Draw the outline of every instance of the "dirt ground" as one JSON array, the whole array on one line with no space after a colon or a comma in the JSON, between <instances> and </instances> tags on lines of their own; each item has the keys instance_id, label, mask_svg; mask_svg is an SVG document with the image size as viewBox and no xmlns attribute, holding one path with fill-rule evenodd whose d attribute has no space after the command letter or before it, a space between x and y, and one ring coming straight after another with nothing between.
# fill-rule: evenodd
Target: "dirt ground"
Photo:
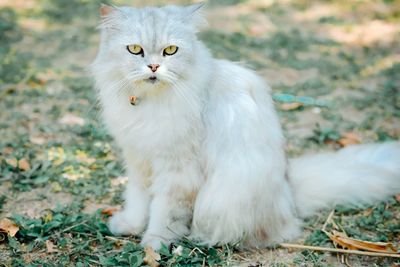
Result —
<instances>
[{"instance_id":1,"label":"dirt ground","mask_svg":"<svg viewBox=\"0 0 400 267\"><path fill-rule=\"evenodd\" d=\"M0 220L9 217L17 224L20 230L14 237L0 234L0 266L133 266L142 264L143 251L136 247L127 247L129 242L135 244L135 239L120 239L111 236L104 227L105 215L95 211L121 205L121 193L126 182L117 149L101 122L96 95L86 68L95 57L99 38L97 30L99 1L75 0L1 0L0 8ZM339 149L350 144L400 140L400 2L391 0L363 1L225 0L217 1L209 0L205 13L210 25L199 35L216 57L241 62L256 70L272 87L287 140L287 153L292 156L308 152ZM241 252L233 248L217 248L202 254L189 244L191 253L178 258L168 252L162 253L162 266L202 266L201 262L213 266L400 266L400 261L392 258L372 257L351 255L345 258L341 255L275 248ZM400 200L392 199L360 210L336 206L333 219L350 237L375 242L391 242L397 247L400 243ZM323 211L306 221L303 237L291 243L330 247L334 246L321 229L331 211ZM111 2L117 5L132 4L136 6L171 4L188 4L193 1L120 1ZM298 102L294 104L283 103L282 94L295 95Z\"/></svg>"}]
</instances>

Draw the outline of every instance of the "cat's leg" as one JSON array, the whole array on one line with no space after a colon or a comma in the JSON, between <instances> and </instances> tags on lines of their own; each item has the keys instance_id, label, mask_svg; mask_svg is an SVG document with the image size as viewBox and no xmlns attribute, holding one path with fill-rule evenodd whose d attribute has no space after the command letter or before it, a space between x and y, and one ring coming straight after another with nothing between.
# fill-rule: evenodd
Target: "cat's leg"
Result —
<instances>
[{"instance_id":1,"label":"cat's leg","mask_svg":"<svg viewBox=\"0 0 400 267\"><path fill-rule=\"evenodd\" d=\"M168 245L173 241L181 237L189 234L189 228L191 223L194 201L200 184L203 179L198 164L194 162L189 162L180 166L165 166L165 170L160 170L160 174L154 178L154 183L151 189L153 194L153 198L150 207L150 214L148 227L140 243L144 246L150 246L156 250L160 248L162 243Z\"/></svg>"},{"instance_id":2,"label":"cat's leg","mask_svg":"<svg viewBox=\"0 0 400 267\"><path fill-rule=\"evenodd\" d=\"M299 221L296 217L296 213L293 198L289 184L285 177L286 162L284 152L284 140L279 123L269 96L264 93L258 93L254 88L264 89L261 83L252 87L252 83L260 79L251 74L245 81L241 81L239 74L230 78L233 86L218 85L213 92L211 99L209 103L209 110L207 116L207 136L205 144L205 151L207 162L206 182L199 191L194 208L192 231L192 237L197 238L210 245L242 242L247 245L256 246L265 246L272 243L294 238L300 233ZM224 88L237 88L233 92Z\"/></svg>"},{"instance_id":3,"label":"cat's leg","mask_svg":"<svg viewBox=\"0 0 400 267\"><path fill-rule=\"evenodd\" d=\"M148 220L148 213L150 202L150 194L146 185L146 181L150 179L148 176L148 170L143 170L144 162L140 167L136 164L127 160L127 165L128 183L124 195L124 204L123 209L112 216L109 222L109 228L112 233L118 235L138 235L144 231Z\"/></svg>"}]
</instances>

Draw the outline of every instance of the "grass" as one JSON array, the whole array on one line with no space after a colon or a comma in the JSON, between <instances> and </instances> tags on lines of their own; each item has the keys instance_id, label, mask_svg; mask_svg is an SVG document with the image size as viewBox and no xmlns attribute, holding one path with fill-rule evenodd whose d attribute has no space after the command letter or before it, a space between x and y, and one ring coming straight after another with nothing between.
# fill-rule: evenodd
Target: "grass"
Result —
<instances>
[{"instance_id":1,"label":"grass","mask_svg":"<svg viewBox=\"0 0 400 267\"><path fill-rule=\"evenodd\" d=\"M19 231L13 238L0 232L0 266L143 266L146 254L133 237L125 238L112 236L106 226L107 215L101 213L101 209L120 205L125 178L118 151L98 116L99 109L91 80L85 69L93 59L97 49L98 35L96 30L98 1L76 0L34 1L34 5L19 6L8 0L0 5L0 197L0 219L9 217L20 227ZM236 1L210 2L210 11L217 7L220 11L209 18L211 27L200 35L216 57L245 62L266 78L273 88L279 112L288 142L288 154L297 155L309 151L336 149L341 138L348 132L356 134L362 142L379 142L400 139L400 69L398 32L382 34L378 39L352 40L342 38L346 32L358 35L357 30L372 21L378 20L389 28L400 23L400 6L394 1L374 1L367 5L354 1L315 1L275 2L269 5L242 0ZM243 264L243 266L337 266L338 260L330 254L305 251L294 252L278 249L239 252L234 246L208 248L196 245L189 240L181 240L172 246L161 250L161 266L218 266ZM399 245L400 233L400 203L394 199L365 208L336 207L334 219L350 236L364 240L390 242ZM297 242L312 245L333 246L321 229L330 211L323 211L306 221L303 235ZM391 266L400 262L390 259L350 256L348 260L356 266ZM236 17L245 27L235 28L228 23L218 27L220 16L229 21L228 12L231 7L236 7ZM310 104L295 109L284 109L281 103L293 96ZM310 11L317 5L326 7L329 12L319 15ZM274 27L253 30L255 26L264 25L266 18ZM362 36L381 31L366 29ZM395 37L391 40L382 42L391 36ZM335 35L340 30L343 35Z\"/></svg>"}]
</instances>

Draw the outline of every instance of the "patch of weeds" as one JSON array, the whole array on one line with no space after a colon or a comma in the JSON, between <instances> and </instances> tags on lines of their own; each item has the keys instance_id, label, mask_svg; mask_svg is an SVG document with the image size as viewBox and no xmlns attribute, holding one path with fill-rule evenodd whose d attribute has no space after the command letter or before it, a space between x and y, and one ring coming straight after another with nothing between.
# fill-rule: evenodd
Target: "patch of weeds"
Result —
<instances>
[{"instance_id":1,"label":"patch of weeds","mask_svg":"<svg viewBox=\"0 0 400 267\"><path fill-rule=\"evenodd\" d=\"M376 135L377 133L378 141L384 142L391 141L393 141L397 139L393 136L392 136L388 133L382 130L377 130Z\"/></svg>"},{"instance_id":2,"label":"patch of weeds","mask_svg":"<svg viewBox=\"0 0 400 267\"><path fill-rule=\"evenodd\" d=\"M51 163L47 161L42 161L37 159L36 156L39 152L35 149L31 149L31 147L25 144L29 144L27 136L22 136L18 138L18 142L6 143L0 146L0 148L6 147L14 152L8 155L0 155L0 171L3 181L12 181L11 186L12 189L18 191L28 191L34 187L43 186L50 180L50 178L57 174L57 170L51 168ZM30 166L21 167L20 160L25 160Z\"/></svg>"},{"instance_id":3,"label":"patch of weeds","mask_svg":"<svg viewBox=\"0 0 400 267\"><path fill-rule=\"evenodd\" d=\"M362 210L353 207L337 206L336 211L337 223L342 226L346 233L351 237L368 241L377 242L397 242L397 235L400 231L400 225L398 222L398 213L399 203L394 198L373 206L366 207Z\"/></svg>"},{"instance_id":4,"label":"patch of weeds","mask_svg":"<svg viewBox=\"0 0 400 267\"><path fill-rule=\"evenodd\" d=\"M4 8L0 9L0 29L2 45L0 49L0 51L4 49L12 43L16 42L22 39L22 34L20 29L18 25L17 24L17 16L16 12L12 9L8 8Z\"/></svg>"},{"instance_id":5,"label":"patch of weeds","mask_svg":"<svg viewBox=\"0 0 400 267\"><path fill-rule=\"evenodd\" d=\"M67 77L63 79L63 84L71 91L64 92L65 94L69 94L72 92L74 96L79 97L81 97L92 101L95 100L95 93L93 87L93 80L88 77ZM77 71L84 71L81 69L77 69L79 70L74 70Z\"/></svg>"},{"instance_id":6,"label":"patch of weeds","mask_svg":"<svg viewBox=\"0 0 400 267\"><path fill-rule=\"evenodd\" d=\"M172 246L173 247L168 248L164 246L160 251L161 258L160 262L161 266L203 266L205 264L209 266L219 266L224 263L229 256L232 252L233 248L226 246L221 248L213 247L200 246L188 240L183 239Z\"/></svg>"},{"instance_id":7,"label":"patch of weeds","mask_svg":"<svg viewBox=\"0 0 400 267\"><path fill-rule=\"evenodd\" d=\"M56 188L73 194L79 196L88 196L102 197L110 193L111 185L111 178L121 176L122 171L122 167L115 157L112 153L110 148L106 143L98 141L88 142L86 144L88 150L84 150L86 146L74 146L70 148L63 148L59 146L53 147L49 149L49 157L53 163L55 168L59 170L59 176L54 180Z\"/></svg>"},{"instance_id":8,"label":"patch of weeds","mask_svg":"<svg viewBox=\"0 0 400 267\"><path fill-rule=\"evenodd\" d=\"M340 18L333 16L325 16L318 19L319 24L320 23L329 24L344 24L344 20Z\"/></svg>"},{"instance_id":9,"label":"patch of weeds","mask_svg":"<svg viewBox=\"0 0 400 267\"><path fill-rule=\"evenodd\" d=\"M41 217L33 219L18 215L14 215L10 218L18 225L20 229L14 238L9 237L7 243L11 253L14 259L10 260L14 266L38 265L51 266L87 266L91 264L106 266L145 266L145 254L137 239L113 237L106 226L107 218L100 210L93 214L85 214L80 212L82 207L77 201L69 206L44 211ZM231 248L212 248L197 246L189 241L181 241L168 247L164 246L159 252L161 257L160 266L205 266L221 266L231 252ZM29 261L24 260L23 254L33 255Z\"/></svg>"},{"instance_id":10,"label":"patch of weeds","mask_svg":"<svg viewBox=\"0 0 400 267\"><path fill-rule=\"evenodd\" d=\"M358 98L354 100L354 106L360 110L364 110L368 108L373 107L379 108L380 117L384 116L389 117L391 116L400 117L400 80L396 74L398 74L400 70L400 64L394 64L392 67L382 72L382 76L386 79L377 86L381 87L377 90L372 92L366 89L361 88L368 92L363 98Z\"/></svg>"},{"instance_id":11,"label":"patch of weeds","mask_svg":"<svg viewBox=\"0 0 400 267\"><path fill-rule=\"evenodd\" d=\"M108 4L111 2L107 0L97 0L93 1L85 0L58 0L56 1L46 0L42 2L42 13L49 21L53 22L66 23L78 18L87 17L88 14L97 15L100 4Z\"/></svg>"},{"instance_id":12,"label":"patch of weeds","mask_svg":"<svg viewBox=\"0 0 400 267\"><path fill-rule=\"evenodd\" d=\"M7 196L5 195L0 195L0 211L2 210L4 205L6 204L7 200Z\"/></svg>"},{"instance_id":13,"label":"patch of weeds","mask_svg":"<svg viewBox=\"0 0 400 267\"><path fill-rule=\"evenodd\" d=\"M5 179L12 181L11 185L13 190L22 191L28 191L35 187L41 186L45 186L52 176L53 172L54 173L49 162L44 162L34 163L31 169L27 170L23 170L17 167L13 167L3 161L2 161L0 165L0 170L4 176Z\"/></svg>"},{"instance_id":14,"label":"patch of weeds","mask_svg":"<svg viewBox=\"0 0 400 267\"><path fill-rule=\"evenodd\" d=\"M15 48L13 44L21 40L22 38L22 33L20 28L17 23L17 15L15 11L8 8L0 9L0 34L1 38L0 55L1 60L0 69L0 85L5 84L12 83L16 83L23 79L28 71L29 61L32 57L30 53L23 53Z\"/></svg>"},{"instance_id":15,"label":"patch of weeds","mask_svg":"<svg viewBox=\"0 0 400 267\"><path fill-rule=\"evenodd\" d=\"M320 79L318 78L314 78L316 79L311 79L306 81L302 83L298 83L292 86L285 85L283 84L276 86L276 89L280 91L281 92L287 93L299 96L302 95L314 97L328 94L332 91L332 87L331 86Z\"/></svg>"},{"instance_id":16,"label":"patch of weeds","mask_svg":"<svg viewBox=\"0 0 400 267\"><path fill-rule=\"evenodd\" d=\"M337 59L342 62L341 63L342 66L340 68L336 68L336 71L330 76L334 79L349 79L351 76L359 74L359 73L364 66L361 65L357 60L356 56L352 53L342 51L338 53L338 57Z\"/></svg>"},{"instance_id":17,"label":"patch of weeds","mask_svg":"<svg viewBox=\"0 0 400 267\"><path fill-rule=\"evenodd\" d=\"M321 145L322 144L333 141L334 142L338 141L340 138L341 137L339 132L338 131L331 128L322 128L318 123L313 131L313 136L309 137L309 140Z\"/></svg>"},{"instance_id":18,"label":"patch of weeds","mask_svg":"<svg viewBox=\"0 0 400 267\"><path fill-rule=\"evenodd\" d=\"M269 38L268 39L268 45L273 48L278 49L285 49L289 55L300 51L304 51L308 49L309 47L310 41L312 41L312 39L305 35L297 29L292 29L291 31L287 32L279 31L277 32Z\"/></svg>"},{"instance_id":19,"label":"patch of weeds","mask_svg":"<svg viewBox=\"0 0 400 267\"><path fill-rule=\"evenodd\" d=\"M396 201L392 199L391 205L387 205L390 203L382 203L370 209L367 213L357 217L355 220L355 224L362 229L374 233L370 236L367 236L367 240L372 241L379 241L386 242L396 237L396 233L400 233L400 226L394 214L395 210L393 208Z\"/></svg>"},{"instance_id":20,"label":"patch of weeds","mask_svg":"<svg viewBox=\"0 0 400 267\"><path fill-rule=\"evenodd\" d=\"M293 261L294 264L300 266L305 266L303 265L309 266L320 267L324 267L327 265L323 262L323 258L322 254L315 252L304 250L306 251L302 251Z\"/></svg>"},{"instance_id":21,"label":"patch of weeds","mask_svg":"<svg viewBox=\"0 0 400 267\"><path fill-rule=\"evenodd\" d=\"M258 38L250 37L239 32L231 33L233 34L210 30L201 33L200 38L213 52L216 57L221 58L229 59L233 61L240 61L244 59L248 62L249 56L247 56L250 46L253 49L260 51L264 49L266 44L266 40ZM259 61L258 64L262 64Z\"/></svg>"},{"instance_id":22,"label":"patch of weeds","mask_svg":"<svg viewBox=\"0 0 400 267\"><path fill-rule=\"evenodd\" d=\"M317 229L318 230L315 230L308 236L304 242L307 245L321 246L325 246L329 244L331 244L331 242L328 236L321 230Z\"/></svg>"},{"instance_id":23,"label":"patch of weeds","mask_svg":"<svg viewBox=\"0 0 400 267\"><path fill-rule=\"evenodd\" d=\"M70 130L73 130L71 131L76 133L79 137L84 138L90 142L93 141L111 141L111 138L105 128L106 127L100 127L97 125L92 123L88 123L81 127L75 127Z\"/></svg>"}]
</instances>

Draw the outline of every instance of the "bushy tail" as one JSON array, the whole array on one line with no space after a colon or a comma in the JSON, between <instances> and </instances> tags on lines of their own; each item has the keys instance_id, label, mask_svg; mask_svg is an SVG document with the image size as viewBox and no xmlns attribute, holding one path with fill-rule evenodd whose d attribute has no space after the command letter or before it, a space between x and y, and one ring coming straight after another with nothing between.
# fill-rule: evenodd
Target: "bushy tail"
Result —
<instances>
[{"instance_id":1,"label":"bushy tail","mask_svg":"<svg viewBox=\"0 0 400 267\"><path fill-rule=\"evenodd\" d=\"M294 197L300 216L304 217L311 215L317 210L322 208L331 207L336 204L344 204L353 205L370 204L384 199L396 194L400 193L400 142L388 142L390 143L378 144L356 145L345 148L337 152L309 155L304 156L290 160L289 175L293 188Z\"/></svg>"}]
</instances>

